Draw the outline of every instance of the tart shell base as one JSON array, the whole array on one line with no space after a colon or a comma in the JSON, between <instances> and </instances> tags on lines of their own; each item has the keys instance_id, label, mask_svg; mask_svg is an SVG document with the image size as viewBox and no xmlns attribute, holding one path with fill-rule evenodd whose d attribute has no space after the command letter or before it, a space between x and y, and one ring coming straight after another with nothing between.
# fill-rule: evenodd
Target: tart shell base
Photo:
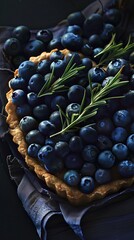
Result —
<instances>
[{"instance_id":1,"label":"tart shell base","mask_svg":"<svg viewBox=\"0 0 134 240\"><path fill-rule=\"evenodd\" d=\"M131 186L134 182L134 177L122 179L115 180L109 183L96 187L94 191L93 192L89 194L85 194L76 189L77 188L70 187L64 183L62 179L60 179L60 175L58 176L53 175L46 171L40 164L37 160L28 156L27 151L27 145L25 141L23 133L19 127L19 120L16 114L16 108L11 99L13 90L11 89L6 95L8 101L6 105L5 109L7 113L7 122L9 126L9 130L11 135L13 136L13 140L18 146L18 150L23 157L27 165L30 169L30 170L35 172L39 179L43 180L50 189L55 191L58 195L59 196L66 199L72 204L76 206L85 205L86 205L96 200L101 199L110 194L115 193L127 187ZM48 58L51 53L52 52L48 53L44 52L40 56L36 57L31 57L30 60L36 63L37 63L44 59ZM66 50L61 51L65 54L69 51L67 50ZM17 75L19 70L15 70L15 75Z\"/></svg>"}]
</instances>

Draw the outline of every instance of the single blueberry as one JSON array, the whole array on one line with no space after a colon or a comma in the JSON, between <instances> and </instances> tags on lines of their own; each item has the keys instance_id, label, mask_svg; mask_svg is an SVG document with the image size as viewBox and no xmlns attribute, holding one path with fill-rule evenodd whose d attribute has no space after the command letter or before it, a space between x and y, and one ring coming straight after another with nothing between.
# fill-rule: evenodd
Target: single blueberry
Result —
<instances>
[{"instance_id":1,"label":"single blueberry","mask_svg":"<svg viewBox=\"0 0 134 240\"><path fill-rule=\"evenodd\" d=\"M39 101L40 102L38 97L36 93L32 92L31 92L27 94L27 100L29 104L30 105L34 107L35 106L39 105Z\"/></svg>"},{"instance_id":2,"label":"single blueberry","mask_svg":"<svg viewBox=\"0 0 134 240\"><path fill-rule=\"evenodd\" d=\"M18 26L14 28L12 34L13 37L18 39L19 41L23 43L27 43L29 41L31 33L30 32L29 28L26 26Z\"/></svg>"},{"instance_id":3,"label":"single blueberry","mask_svg":"<svg viewBox=\"0 0 134 240\"><path fill-rule=\"evenodd\" d=\"M61 77L62 73L63 74L66 67L66 62L63 58L63 60L59 59L55 61L53 61L50 65L50 70L54 70L54 73L55 77Z\"/></svg>"},{"instance_id":4,"label":"single blueberry","mask_svg":"<svg viewBox=\"0 0 134 240\"><path fill-rule=\"evenodd\" d=\"M97 157L99 153L99 151L97 147L93 145L86 145L83 150L82 152L82 156L85 162L86 161L91 163L95 163L97 161Z\"/></svg>"},{"instance_id":5,"label":"single blueberry","mask_svg":"<svg viewBox=\"0 0 134 240\"><path fill-rule=\"evenodd\" d=\"M24 91L20 89L16 89L18 90L13 91L12 96L12 103L18 106L19 105L24 104L26 100L26 96Z\"/></svg>"},{"instance_id":6,"label":"single blueberry","mask_svg":"<svg viewBox=\"0 0 134 240\"><path fill-rule=\"evenodd\" d=\"M85 91L84 87L83 87L79 85L74 85L70 87L68 93L68 98L70 102L81 103L84 95L84 91Z\"/></svg>"},{"instance_id":7,"label":"single blueberry","mask_svg":"<svg viewBox=\"0 0 134 240\"><path fill-rule=\"evenodd\" d=\"M56 129L59 129L57 130L61 129L62 125L60 113L59 111L53 111L55 112L51 112L53 113L51 114L49 119L51 123L55 125Z\"/></svg>"},{"instance_id":8,"label":"single blueberry","mask_svg":"<svg viewBox=\"0 0 134 240\"><path fill-rule=\"evenodd\" d=\"M98 34L94 34L90 36L88 40L89 45L93 47L94 48L103 46L102 45L102 43L99 35Z\"/></svg>"},{"instance_id":9,"label":"single blueberry","mask_svg":"<svg viewBox=\"0 0 134 240\"><path fill-rule=\"evenodd\" d=\"M59 36L55 37L48 43L48 44L47 48L51 51L53 49L57 49L62 50L63 48L61 41L61 37L57 37Z\"/></svg>"},{"instance_id":10,"label":"single blueberry","mask_svg":"<svg viewBox=\"0 0 134 240\"><path fill-rule=\"evenodd\" d=\"M43 120L48 119L50 112L48 107L46 106L48 105L42 104L39 105L33 108L33 113L34 117L38 119L39 120Z\"/></svg>"},{"instance_id":11,"label":"single blueberry","mask_svg":"<svg viewBox=\"0 0 134 240\"><path fill-rule=\"evenodd\" d=\"M110 182L112 177L111 178L111 173L109 169L97 169L97 171L95 173L95 179L98 184L104 184Z\"/></svg>"},{"instance_id":12,"label":"single blueberry","mask_svg":"<svg viewBox=\"0 0 134 240\"><path fill-rule=\"evenodd\" d=\"M47 44L52 40L53 36L53 34L51 30L47 29L41 29L43 30L39 30L37 33L36 38L41 41L46 45Z\"/></svg>"},{"instance_id":13,"label":"single blueberry","mask_svg":"<svg viewBox=\"0 0 134 240\"><path fill-rule=\"evenodd\" d=\"M121 142L121 143L125 141L128 135L127 130L125 128L121 127L118 127L114 129L111 136L113 141L117 143Z\"/></svg>"},{"instance_id":14,"label":"single blueberry","mask_svg":"<svg viewBox=\"0 0 134 240\"><path fill-rule=\"evenodd\" d=\"M15 77L14 78L10 80L10 86L13 90L22 89L20 90L25 90L27 85L27 83L25 79L23 78L21 78L17 76Z\"/></svg>"},{"instance_id":15,"label":"single blueberry","mask_svg":"<svg viewBox=\"0 0 134 240\"><path fill-rule=\"evenodd\" d=\"M32 110L29 104L22 104L19 106L17 106L16 111L17 115L22 118L23 117L29 115L33 114L32 113Z\"/></svg>"},{"instance_id":16,"label":"single blueberry","mask_svg":"<svg viewBox=\"0 0 134 240\"><path fill-rule=\"evenodd\" d=\"M66 108L67 102L64 96L60 95L62 96L58 95L56 97L55 95L52 99L51 103L51 107L52 111L55 111L59 109L58 106L62 109L64 110Z\"/></svg>"},{"instance_id":17,"label":"single blueberry","mask_svg":"<svg viewBox=\"0 0 134 240\"><path fill-rule=\"evenodd\" d=\"M93 178L88 176L85 176L81 178L80 184L80 188L81 192L86 193L84 194L88 194L92 192L93 192L93 191L95 187L94 179Z\"/></svg>"},{"instance_id":18,"label":"single blueberry","mask_svg":"<svg viewBox=\"0 0 134 240\"><path fill-rule=\"evenodd\" d=\"M30 61L25 61L21 63L18 69L19 75L21 77L27 80L29 80L32 75L36 73L36 64Z\"/></svg>"},{"instance_id":19,"label":"single blueberry","mask_svg":"<svg viewBox=\"0 0 134 240\"><path fill-rule=\"evenodd\" d=\"M82 30L80 26L76 25L69 25L66 30L67 33L71 32L75 34L81 35L82 34Z\"/></svg>"},{"instance_id":20,"label":"single blueberry","mask_svg":"<svg viewBox=\"0 0 134 240\"><path fill-rule=\"evenodd\" d=\"M102 151L98 156L98 163L102 166L100 167L106 168L110 168L114 165L115 161L115 157L111 151L109 150L104 150L106 151Z\"/></svg>"},{"instance_id":21,"label":"single blueberry","mask_svg":"<svg viewBox=\"0 0 134 240\"><path fill-rule=\"evenodd\" d=\"M117 26L119 23L121 19L121 11L119 9L113 8L109 8L111 9L107 9L104 14L103 16L104 22L112 24L115 26Z\"/></svg>"},{"instance_id":22,"label":"single blueberry","mask_svg":"<svg viewBox=\"0 0 134 240\"><path fill-rule=\"evenodd\" d=\"M42 60L38 63L37 68L37 72L43 75L44 75L50 72L50 61L47 59L43 59L45 60Z\"/></svg>"},{"instance_id":23,"label":"single blueberry","mask_svg":"<svg viewBox=\"0 0 134 240\"><path fill-rule=\"evenodd\" d=\"M133 177L134 175L134 163L132 161L128 160L123 160L125 161L120 162L118 166L118 170L119 172L122 177Z\"/></svg>"},{"instance_id":24,"label":"single blueberry","mask_svg":"<svg viewBox=\"0 0 134 240\"><path fill-rule=\"evenodd\" d=\"M62 61L64 59L64 55L61 51L57 50L53 52L52 52L49 58L50 62L61 59Z\"/></svg>"},{"instance_id":25,"label":"single blueberry","mask_svg":"<svg viewBox=\"0 0 134 240\"><path fill-rule=\"evenodd\" d=\"M25 45L24 52L27 57L33 56L37 56L42 53L45 49L44 43L41 41L37 39L33 39L35 40L31 40Z\"/></svg>"},{"instance_id":26,"label":"single blueberry","mask_svg":"<svg viewBox=\"0 0 134 240\"><path fill-rule=\"evenodd\" d=\"M36 143L40 145L43 145L45 141L45 139L43 135L42 136L42 132L41 134L37 129L33 130L32 130L29 132L28 133L25 138L25 139L27 143L27 144L31 145L29 144Z\"/></svg>"},{"instance_id":27,"label":"single blueberry","mask_svg":"<svg viewBox=\"0 0 134 240\"><path fill-rule=\"evenodd\" d=\"M131 134L127 139L127 146L129 149L130 150L133 152L134 152L134 134Z\"/></svg>"},{"instance_id":28,"label":"single blueberry","mask_svg":"<svg viewBox=\"0 0 134 240\"><path fill-rule=\"evenodd\" d=\"M67 171L64 175L64 180L66 184L73 187L78 185L80 181L80 177L78 172L74 170L71 170Z\"/></svg>"},{"instance_id":29,"label":"single blueberry","mask_svg":"<svg viewBox=\"0 0 134 240\"><path fill-rule=\"evenodd\" d=\"M37 125L37 121L31 116L24 116L20 121L19 125L21 130L24 132L28 132L32 130L36 129Z\"/></svg>"},{"instance_id":30,"label":"single blueberry","mask_svg":"<svg viewBox=\"0 0 134 240\"><path fill-rule=\"evenodd\" d=\"M39 124L38 128L41 133L46 136L49 136L55 132L55 127L50 121L46 120L42 121L39 123Z\"/></svg>"},{"instance_id":31,"label":"single blueberry","mask_svg":"<svg viewBox=\"0 0 134 240\"><path fill-rule=\"evenodd\" d=\"M109 134L113 131L114 127L114 126L110 118L105 118L100 120L99 120L97 124L97 129L100 133L108 135Z\"/></svg>"},{"instance_id":32,"label":"single blueberry","mask_svg":"<svg viewBox=\"0 0 134 240\"><path fill-rule=\"evenodd\" d=\"M72 103L68 105L66 109L66 114L71 118L73 114L78 114L80 111L80 105L77 103Z\"/></svg>"},{"instance_id":33,"label":"single blueberry","mask_svg":"<svg viewBox=\"0 0 134 240\"><path fill-rule=\"evenodd\" d=\"M72 51L76 51L80 50L83 44L83 40L81 36L75 34L70 32L71 33L66 33L62 36L61 41L61 42L64 47L65 48L66 48Z\"/></svg>"},{"instance_id":34,"label":"single blueberry","mask_svg":"<svg viewBox=\"0 0 134 240\"><path fill-rule=\"evenodd\" d=\"M44 165L44 166L48 173L49 172L51 173L54 174L58 173L62 171L64 166L63 163L62 159L54 157L50 159L49 158L49 162L48 160Z\"/></svg>"},{"instance_id":35,"label":"single blueberry","mask_svg":"<svg viewBox=\"0 0 134 240\"><path fill-rule=\"evenodd\" d=\"M79 133L80 137L84 140L85 143L89 144L93 144L97 142L97 136L98 138L97 132L93 127L87 126L85 126L81 128Z\"/></svg>"},{"instance_id":36,"label":"single blueberry","mask_svg":"<svg viewBox=\"0 0 134 240\"><path fill-rule=\"evenodd\" d=\"M55 152L57 155L58 156L64 158L70 151L68 143L63 141L58 141L55 145Z\"/></svg>"},{"instance_id":37,"label":"single blueberry","mask_svg":"<svg viewBox=\"0 0 134 240\"><path fill-rule=\"evenodd\" d=\"M82 148L83 148L83 144L81 138L78 136L74 136L70 139L69 143L69 147L72 152L81 152Z\"/></svg>"},{"instance_id":38,"label":"single blueberry","mask_svg":"<svg viewBox=\"0 0 134 240\"><path fill-rule=\"evenodd\" d=\"M88 72L88 78L93 82L95 82L102 83L105 78L106 78L107 74L104 70L104 69L97 67L93 67L95 68L91 68Z\"/></svg>"},{"instance_id":39,"label":"single blueberry","mask_svg":"<svg viewBox=\"0 0 134 240\"><path fill-rule=\"evenodd\" d=\"M131 117L129 111L124 109L122 110L118 110L113 116L113 120L115 125L117 126L124 127L128 125L131 121Z\"/></svg>"},{"instance_id":40,"label":"single blueberry","mask_svg":"<svg viewBox=\"0 0 134 240\"><path fill-rule=\"evenodd\" d=\"M40 149L38 153L38 157L39 161L40 161L45 164L48 164L50 160L54 158L55 157L54 154L54 148L50 145L46 145L44 146Z\"/></svg>"},{"instance_id":41,"label":"single blueberry","mask_svg":"<svg viewBox=\"0 0 134 240\"><path fill-rule=\"evenodd\" d=\"M91 36L93 34L100 34L103 28L103 19L101 15L102 14L96 13L92 13L84 22L83 28L84 32L84 35L87 37Z\"/></svg>"},{"instance_id":42,"label":"single blueberry","mask_svg":"<svg viewBox=\"0 0 134 240\"><path fill-rule=\"evenodd\" d=\"M74 12L68 15L67 19L68 25L74 25L83 26L84 20L85 22L85 17L83 13L79 11L78 12Z\"/></svg>"},{"instance_id":43,"label":"single blueberry","mask_svg":"<svg viewBox=\"0 0 134 240\"><path fill-rule=\"evenodd\" d=\"M38 156L38 153L41 147L41 145L34 143L33 143L29 145L27 151L29 156L35 158L39 157Z\"/></svg>"},{"instance_id":44,"label":"single blueberry","mask_svg":"<svg viewBox=\"0 0 134 240\"><path fill-rule=\"evenodd\" d=\"M19 54L21 50L21 45L18 39L14 38L10 38L6 40L4 44L3 48L6 54L10 56L15 56Z\"/></svg>"},{"instance_id":45,"label":"single blueberry","mask_svg":"<svg viewBox=\"0 0 134 240\"><path fill-rule=\"evenodd\" d=\"M109 23L105 23L103 26L103 29L100 35L100 37L101 41L102 41L106 44L107 43L111 40L112 36L112 33L113 35L115 31L115 27L111 24Z\"/></svg>"},{"instance_id":46,"label":"single blueberry","mask_svg":"<svg viewBox=\"0 0 134 240\"><path fill-rule=\"evenodd\" d=\"M122 68L122 74L126 75L126 76L128 75L129 77L130 73L130 65L128 61L124 59L120 58L116 59L115 59L110 62L107 67L107 71L108 75L113 76L115 76L120 69Z\"/></svg>"},{"instance_id":47,"label":"single blueberry","mask_svg":"<svg viewBox=\"0 0 134 240\"><path fill-rule=\"evenodd\" d=\"M128 155L128 147L124 144L122 143L119 143L115 144L112 148L112 150L113 154L118 158L116 159L122 160L126 159Z\"/></svg>"}]
</instances>

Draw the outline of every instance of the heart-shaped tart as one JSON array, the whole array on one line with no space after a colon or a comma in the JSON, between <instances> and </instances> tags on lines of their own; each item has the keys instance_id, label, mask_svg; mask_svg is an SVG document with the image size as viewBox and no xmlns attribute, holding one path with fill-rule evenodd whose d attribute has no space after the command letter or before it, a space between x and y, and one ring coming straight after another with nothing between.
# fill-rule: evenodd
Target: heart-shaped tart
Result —
<instances>
[{"instance_id":1,"label":"heart-shaped tart","mask_svg":"<svg viewBox=\"0 0 134 240\"><path fill-rule=\"evenodd\" d=\"M72 52L66 49L62 50L55 49L50 52L44 52L40 55L36 57L31 57L29 61L22 62L14 74L14 78L10 80L9 84L10 90L7 94L7 98L8 102L6 106L7 117L10 133L13 137L13 141L18 145L18 150L24 158L26 163L30 170L35 172L40 179L44 181L46 185L60 196L67 199L71 203L75 205L84 205L96 200L103 198L109 194L114 193L124 188L131 186L134 182L134 165L133 161L134 143L134 110L133 105L134 93L131 89L132 85L132 72L131 67L125 59L119 58L112 61L106 66L96 66L94 62L81 54Z\"/></svg>"}]
</instances>

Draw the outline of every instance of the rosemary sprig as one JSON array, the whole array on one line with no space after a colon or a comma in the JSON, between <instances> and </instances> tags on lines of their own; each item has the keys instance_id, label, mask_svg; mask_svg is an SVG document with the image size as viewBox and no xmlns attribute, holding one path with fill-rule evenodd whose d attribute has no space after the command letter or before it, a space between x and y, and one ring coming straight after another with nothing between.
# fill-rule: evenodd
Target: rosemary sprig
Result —
<instances>
[{"instance_id":1,"label":"rosemary sprig","mask_svg":"<svg viewBox=\"0 0 134 240\"><path fill-rule=\"evenodd\" d=\"M125 47L124 48L123 43L118 43L118 45L115 41L116 34L114 34L111 39L111 40L106 46L103 50L94 56L95 58L99 56L101 56L100 60L99 61L98 66L103 65L105 65L114 59L121 57L122 57L126 54L133 49L134 51L134 43L131 43L131 38L129 37L128 41Z\"/></svg>"},{"instance_id":2,"label":"rosemary sprig","mask_svg":"<svg viewBox=\"0 0 134 240\"><path fill-rule=\"evenodd\" d=\"M85 93L81 104L81 108L79 114L72 114L75 115L70 118L72 119L70 119L67 117L64 122L62 130L50 136L53 137L63 133L71 130L75 131L74 130L78 129L79 124L91 118L96 115L99 107L105 104L106 104L108 99L119 98L123 97L121 96L107 97L108 94L114 89L122 86L129 82L127 81L121 81L121 77L120 77L122 69L120 69L120 71L109 81L107 83L103 88L100 86L96 88L92 89L91 87L91 100L90 104L85 107L84 108L85 95ZM60 112L61 114L62 115L66 116L65 113ZM89 78L89 82L91 86L91 81Z\"/></svg>"},{"instance_id":3,"label":"rosemary sprig","mask_svg":"<svg viewBox=\"0 0 134 240\"><path fill-rule=\"evenodd\" d=\"M42 97L48 95L50 95L56 92L66 91L68 88L65 84L69 79L75 76L79 73L79 71L83 70L86 67L84 66L76 66L76 63L72 64L73 62L73 56L68 63L61 77L56 80L52 83L54 75L54 68L53 68L49 79L43 86L38 94L38 97Z\"/></svg>"}]
</instances>

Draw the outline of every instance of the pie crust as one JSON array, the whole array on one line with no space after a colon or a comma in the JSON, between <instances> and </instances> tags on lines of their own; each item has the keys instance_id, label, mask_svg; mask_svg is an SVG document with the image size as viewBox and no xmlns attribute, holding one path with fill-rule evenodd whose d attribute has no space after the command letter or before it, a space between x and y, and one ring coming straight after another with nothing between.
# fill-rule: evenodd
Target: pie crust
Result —
<instances>
[{"instance_id":1,"label":"pie crust","mask_svg":"<svg viewBox=\"0 0 134 240\"><path fill-rule=\"evenodd\" d=\"M35 172L39 179L43 180L49 188L55 192L61 197L66 199L72 204L78 206L82 205L86 205L96 200L101 199L110 194L115 193L127 187L131 186L134 182L134 177L122 179L114 180L111 182L103 185L97 186L93 192L89 194L85 194L81 192L76 188L74 187L70 187L66 184L63 181L60 174L55 176L46 171L37 160L28 156L27 151L27 145L25 141L24 135L19 126L19 120L16 114L16 107L12 102L12 94L13 90L11 89L7 92L6 96L8 101L5 108L7 113L7 122L9 126L9 131L10 133L13 137L13 142L15 142L18 146L18 150L21 154L25 160L26 163L30 170ZM44 59L48 58L52 52L56 50L56 49L49 52L51 53L44 52L40 55L36 57L32 57L31 56L30 61L37 63ZM62 49L63 54L65 54L69 51L65 49L63 51ZM15 76L19 74L17 69L14 74Z\"/></svg>"}]
</instances>

